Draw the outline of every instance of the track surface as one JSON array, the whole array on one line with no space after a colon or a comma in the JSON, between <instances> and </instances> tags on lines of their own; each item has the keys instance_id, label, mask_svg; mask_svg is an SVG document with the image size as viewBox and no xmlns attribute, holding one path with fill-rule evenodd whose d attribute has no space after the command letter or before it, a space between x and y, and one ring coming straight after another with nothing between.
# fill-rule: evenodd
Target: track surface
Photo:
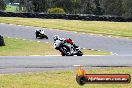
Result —
<instances>
[{"instance_id":1,"label":"track surface","mask_svg":"<svg viewBox=\"0 0 132 88\"><path fill-rule=\"evenodd\" d=\"M16 57L10 56L12 57L4 56L0 56L0 74L18 73L25 72L43 71L58 70L63 70L74 69L78 68L73 66L76 65L82 65L90 68L98 66L104 67L111 66L132 66L132 57L130 56L101 56L99 57L95 56L73 57L50 57L42 56L36 57L32 56L28 57L30 56L25 57L21 56L23 57L17 56Z\"/></svg>"},{"instance_id":2,"label":"track surface","mask_svg":"<svg viewBox=\"0 0 132 88\"><path fill-rule=\"evenodd\" d=\"M109 51L115 53L116 53L120 56L105 56L93 57L95 56L89 57L46 57L42 56L38 57L32 57L34 56L26 57L3 57L1 55L0 60L0 74L26 72L42 71L57 70L62 70L67 69L74 68L73 65L81 65L89 67L96 66L132 66L132 39L118 38L114 38L101 36L91 35L81 33L71 32L61 31L59 30L45 29L47 36L48 34L49 40L45 40L45 39L40 40L35 38L35 29L38 29L34 27L17 26L15 25L4 24L0 24L0 35L6 36L8 37L12 37L16 38L33 40L37 41L48 42L53 43L53 39L52 39L54 35L58 35L61 37L67 38L68 37L72 38L78 45L84 48L89 48L93 49Z\"/></svg>"},{"instance_id":3,"label":"track surface","mask_svg":"<svg viewBox=\"0 0 132 88\"><path fill-rule=\"evenodd\" d=\"M49 40L44 40L46 39L41 40L35 39L35 29L38 29L34 27L17 26L15 25L4 24L0 24L0 35L11 37L19 38L23 39L27 39L41 41L49 42L53 43L53 39L52 39L54 35L60 35L58 36L66 38L68 37L72 38L77 44L83 48L88 48L92 49L101 50L107 51L115 53L119 55L132 55L132 39L118 38L114 38L101 36L91 35L81 33L71 32L61 31L59 30L45 29L47 36L48 34Z\"/></svg>"}]
</instances>

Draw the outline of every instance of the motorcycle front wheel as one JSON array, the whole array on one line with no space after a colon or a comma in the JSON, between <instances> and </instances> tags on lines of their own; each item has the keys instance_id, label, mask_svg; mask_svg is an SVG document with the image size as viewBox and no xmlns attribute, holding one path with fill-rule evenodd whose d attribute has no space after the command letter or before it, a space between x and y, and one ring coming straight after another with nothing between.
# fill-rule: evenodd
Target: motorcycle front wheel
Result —
<instances>
[{"instance_id":1,"label":"motorcycle front wheel","mask_svg":"<svg viewBox=\"0 0 132 88\"><path fill-rule=\"evenodd\" d=\"M84 54L80 51L78 51L77 56L82 56Z\"/></svg>"},{"instance_id":2,"label":"motorcycle front wheel","mask_svg":"<svg viewBox=\"0 0 132 88\"><path fill-rule=\"evenodd\" d=\"M62 51L61 54L62 56L66 56Z\"/></svg>"},{"instance_id":3,"label":"motorcycle front wheel","mask_svg":"<svg viewBox=\"0 0 132 88\"><path fill-rule=\"evenodd\" d=\"M45 35L45 38L48 39L48 36Z\"/></svg>"}]
</instances>

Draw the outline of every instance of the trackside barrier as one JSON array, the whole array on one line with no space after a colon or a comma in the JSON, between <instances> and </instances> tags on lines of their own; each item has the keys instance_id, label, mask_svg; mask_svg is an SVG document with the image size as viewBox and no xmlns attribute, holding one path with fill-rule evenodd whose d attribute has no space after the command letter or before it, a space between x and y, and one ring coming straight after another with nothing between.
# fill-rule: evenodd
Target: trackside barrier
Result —
<instances>
[{"instance_id":1,"label":"trackside barrier","mask_svg":"<svg viewBox=\"0 0 132 88\"><path fill-rule=\"evenodd\" d=\"M32 18L36 18L51 19L60 19L73 20L77 20L92 21L106 21L121 22L132 22L132 18L130 18L118 16L103 15L96 15L82 14L54 14L40 13L21 13L7 12L0 11L0 16L3 17L17 17Z\"/></svg>"},{"instance_id":2,"label":"trackside barrier","mask_svg":"<svg viewBox=\"0 0 132 88\"><path fill-rule=\"evenodd\" d=\"M5 46L5 44L3 36L0 35L0 46Z\"/></svg>"}]
</instances>

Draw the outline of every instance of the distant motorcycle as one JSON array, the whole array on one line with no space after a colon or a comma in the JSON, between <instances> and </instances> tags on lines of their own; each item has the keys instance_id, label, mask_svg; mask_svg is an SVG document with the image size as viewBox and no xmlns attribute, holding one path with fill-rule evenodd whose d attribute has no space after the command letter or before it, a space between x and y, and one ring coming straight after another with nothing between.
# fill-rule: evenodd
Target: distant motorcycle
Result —
<instances>
[{"instance_id":1,"label":"distant motorcycle","mask_svg":"<svg viewBox=\"0 0 132 88\"><path fill-rule=\"evenodd\" d=\"M44 31L45 30L36 30L36 38L43 39L44 38L48 39L48 37Z\"/></svg>"},{"instance_id":2,"label":"distant motorcycle","mask_svg":"<svg viewBox=\"0 0 132 88\"><path fill-rule=\"evenodd\" d=\"M84 54L81 52L81 48L80 47L76 48L72 45L68 43L64 40L58 40L54 41L54 47L58 50L60 51L62 56L71 56L78 55L76 56L81 56Z\"/></svg>"}]
</instances>

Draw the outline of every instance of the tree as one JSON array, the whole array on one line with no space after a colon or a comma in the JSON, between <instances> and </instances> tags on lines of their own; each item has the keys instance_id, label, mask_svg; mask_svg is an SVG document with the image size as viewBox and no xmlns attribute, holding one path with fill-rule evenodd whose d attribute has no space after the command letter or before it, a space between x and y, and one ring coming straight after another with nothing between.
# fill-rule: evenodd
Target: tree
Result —
<instances>
[{"instance_id":1,"label":"tree","mask_svg":"<svg viewBox=\"0 0 132 88\"><path fill-rule=\"evenodd\" d=\"M123 12L124 10L123 16L130 17L132 18L132 0L123 0L122 5L123 3Z\"/></svg>"},{"instance_id":2,"label":"tree","mask_svg":"<svg viewBox=\"0 0 132 88\"><path fill-rule=\"evenodd\" d=\"M60 8L64 9L65 13L76 14L89 14L104 15L104 14L107 15L112 15L123 16L132 17L132 0L19 0L20 4L19 6L21 10L21 11L28 12L47 12L48 10L48 8ZM18 3L18 0L10 0L11 2L15 2L17 1ZM1 5L0 5L1 7L5 7ZM1 0L2 2L5 0ZM7 1L9 2L9 0Z\"/></svg>"},{"instance_id":3,"label":"tree","mask_svg":"<svg viewBox=\"0 0 132 88\"><path fill-rule=\"evenodd\" d=\"M5 0L0 0L0 10L5 10L6 9L6 5L4 1Z\"/></svg>"},{"instance_id":4,"label":"tree","mask_svg":"<svg viewBox=\"0 0 132 88\"><path fill-rule=\"evenodd\" d=\"M15 0L9 0L10 3L14 3Z\"/></svg>"},{"instance_id":5,"label":"tree","mask_svg":"<svg viewBox=\"0 0 132 88\"><path fill-rule=\"evenodd\" d=\"M86 0L83 5L84 12L82 13L87 14L93 14L93 9L91 5L91 1L90 0Z\"/></svg>"},{"instance_id":6,"label":"tree","mask_svg":"<svg viewBox=\"0 0 132 88\"><path fill-rule=\"evenodd\" d=\"M19 9L19 11L26 12L30 12L29 9L29 7L32 5L29 5L29 2L32 0L20 0Z\"/></svg>"},{"instance_id":7,"label":"tree","mask_svg":"<svg viewBox=\"0 0 132 88\"><path fill-rule=\"evenodd\" d=\"M74 3L73 8L73 13L75 14L80 13L81 3L80 5L81 1L82 0L73 0L73 5Z\"/></svg>"},{"instance_id":8,"label":"tree","mask_svg":"<svg viewBox=\"0 0 132 88\"><path fill-rule=\"evenodd\" d=\"M52 5L52 7L57 7L62 8L68 13L74 13L74 4L73 0L53 0Z\"/></svg>"},{"instance_id":9,"label":"tree","mask_svg":"<svg viewBox=\"0 0 132 88\"><path fill-rule=\"evenodd\" d=\"M33 7L33 11L36 12L46 12L48 7L48 0L34 0L32 1Z\"/></svg>"},{"instance_id":10,"label":"tree","mask_svg":"<svg viewBox=\"0 0 132 88\"><path fill-rule=\"evenodd\" d=\"M116 15L121 16L123 12L122 7L122 0L102 0L103 8L105 10L105 14L108 15Z\"/></svg>"},{"instance_id":11,"label":"tree","mask_svg":"<svg viewBox=\"0 0 132 88\"><path fill-rule=\"evenodd\" d=\"M103 15L104 12L102 8L101 9L100 1L98 0L94 0L95 7L94 14L99 15Z\"/></svg>"}]
</instances>

